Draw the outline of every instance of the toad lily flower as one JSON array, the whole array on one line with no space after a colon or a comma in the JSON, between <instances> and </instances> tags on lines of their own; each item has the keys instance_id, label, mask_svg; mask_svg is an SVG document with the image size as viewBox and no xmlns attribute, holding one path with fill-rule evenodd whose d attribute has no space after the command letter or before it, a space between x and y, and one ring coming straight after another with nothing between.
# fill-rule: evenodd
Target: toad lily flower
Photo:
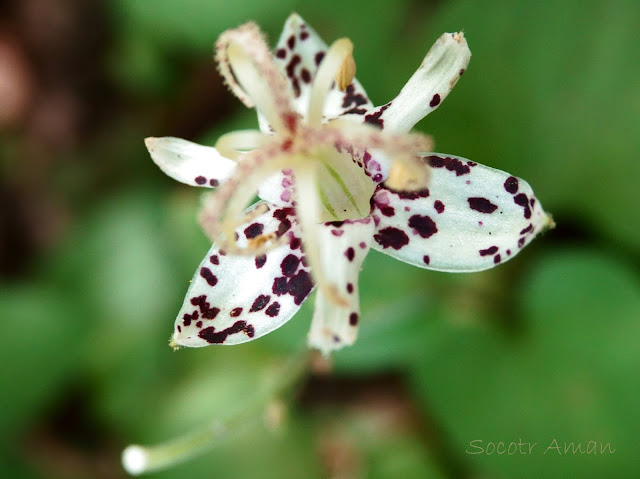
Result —
<instances>
[{"instance_id":1,"label":"toad lily flower","mask_svg":"<svg viewBox=\"0 0 640 479\"><path fill-rule=\"evenodd\" d=\"M442 34L395 100L375 108L356 79L351 43L346 37L329 46L295 13L288 20L273 56L256 25L250 23L222 34L216 45L216 58L222 75L233 93L247 106L257 109L260 130L234 132L220 137L215 149L174 138L147 138L146 144L155 163L173 179L195 186L218 188L205 201L200 219L203 229L215 243L197 269L176 322L171 344L196 347L212 344L239 344L269 333L290 319L314 288L318 287L308 344L326 353L355 342L359 319L358 273L370 247L416 266L450 272L471 272L490 268L513 257L551 221L526 182L508 174L456 156L428 153L433 145L428 137L408 131L443 101L467 67L471 55L462 33ZM260 201L248 207L257 191Z\"/></svg>"}]
</instances>

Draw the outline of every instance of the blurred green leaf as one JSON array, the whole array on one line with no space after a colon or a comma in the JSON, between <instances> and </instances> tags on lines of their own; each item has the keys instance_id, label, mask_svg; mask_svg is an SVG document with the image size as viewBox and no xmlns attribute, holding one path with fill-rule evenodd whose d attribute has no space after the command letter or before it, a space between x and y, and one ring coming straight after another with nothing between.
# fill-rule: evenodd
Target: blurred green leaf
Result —
<instances>
[{"instance_id":1,"label":"blurred green leaf","mask_svg":"<svg viewBox=\"0 0 640 479\"><path fill-rule=\"evenodd\" d=\"M0 410L0 441L4 442L19 431L23 433L37 422L39 415L59 397L73 374L80 369L80 347L90 325L75 320L77 311L72 303L56 289L40 284L28 286L3 286L0 313L3 333L0 337L0 349L3 354L0 364L0 388L2 392L2 406Z\"/></svg>"},{"instance_id":2,"label":"blurred green leaf","mask_svg":"<svg viewBox=\"0 0 640 479\"><path fill-rule=\"evenodd\" d=\"M117 0L113 3L114 15L127 28L137 33L151 38L164 48L197 50L203 53L211 51L217 37L223 31L250 20L255 20L262 24L281 25L292 10L296 1L287 0L276 3L266 0L238 0L231 3L221 0L184 0L178 3L170 0Z\"/></svg>"},{"instance_id":3,"label":"blurred green leaf","mask_svg":"<svg viewBox=\"0 0 640 479\"><path fill-rule=\"evenodd\" d=\"M510 337L493 330L481 329L451 331L438 356L416 364L414 370L415 389L450 434L457 453L491 476L518 477L617 476L628 475L633 469L638 473L636 428L640 415L633 399L640 394L640 382L636 374L640 353L635 344L640 332L640 285L630 270L616 261L600 256L594 251L560 252L549 256L537 265L521 288L520 298L525 327L520 336ZM464 454L466 450L479 451L470 446L470 441L516 442L520 440L538 444L531 455ZM544 452L555 438L564 452L564 441L610 443L616 454L596 456L567 455L559 456L556 451Z\"/></svg>"}]
</instances>

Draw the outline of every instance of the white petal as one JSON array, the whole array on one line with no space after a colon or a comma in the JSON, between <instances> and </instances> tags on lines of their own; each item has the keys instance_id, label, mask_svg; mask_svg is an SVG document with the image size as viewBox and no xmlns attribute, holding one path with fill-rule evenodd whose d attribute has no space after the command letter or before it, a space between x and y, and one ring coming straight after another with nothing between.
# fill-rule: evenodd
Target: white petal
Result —
<instances>
[{"instance_id":1,"label":"white petal","mask_svg":"<svg viewBox=\"0 0 640 479\"><path fill-rule=\"evenodd\" d=\"M551 218L545 213L527 183L502 171L480 165L460 157L440 154L434 154L426 158L432 168L431 180L427 189L418 192L400 193L383 188L379 189L374 197L374 214L376 225L374 248L413 265L436 270L454 272L471 272L490 268L513 257L543 229L553 225Z\"/></svg>"},{"instance_id":2,"label":"white petal","mask_svg":"<svg viewBox=\"0 0 640 479\"><path fill-rule=\"evenodd\" d=\"M236 230L239 236L238 243L243 247L247 245L247 238L253 238L257 235L275 232L288 235L291 242L272 249L265 255L256 257L225 254L214 245L196 271L174 326L173 340L176 344L191 347L199 347L211 344L236 344L246 342L264 335L278 328L292 317L314 287L302 253L298 226L295 221L293 209L270 207L268 211ZM263 203L257 203L252 209Z\"/></svg>"},{"instance_id":3,"label":"white petal","mask_svg":"<svg viewBox=\"0 0 640 479\"><path fill-rule=\"evenodd\" d=\"M280 206L291 206L294 200L293 195L294 181L293 172L289 169L270 175L260 186L258 192L258 196L262 199L272 204Z\"/></svg>"},{"instance_id":4,"label":"white petal","mask_svg":"<svg viewBox=\"0 0 640 479\"><path fill-rule=\"evenodd\" d=\"M172 137L152 138L145 138L145 143L154 162L169 176L181 182L192 186L211 187L217 186L231 176L237 166L235 162L220 155L215 148L204 146L182 139Z\"/></svg>"},{"instance_id":5,"label":"white petal","mask_svg":"<svg viewBox=\"0 0 640 479\"><path fill-rule=\"evenodd\" d=\"M319 65L328 49L327 45L311 27L297 14L292 14L286 22L275 51L276 62L291 86L294 97L294 107L303 116L307 115L312 82ZM373 106L359 82L354 79L353 83L343 92L334 87L328 93L325 103L323 113L326 118L331 119L346 114L363 114Z\"/></svg>"},{"instance_id":6,"label":"white petal","mask_svg":"<svg viewBox=\"0 0 640 479\"><path fill-rule=\"evenodd\" d=\"M382 127L386 130L401 132L408 132L419 121L432 111L436 109L447 96L467 67L471 56L467 43L462 33L445 33L436 42L429 51L418 69L403 88L396 98L387 104L377 108L365 116L365 121Z\"/></svg>"},{"instance_id":7,"label":"white petal","mask_svg":"<svg viewBox=\"0 0 640 479\"><path fill-rule=\"evenodd\" d=\"M342 223L327 223L318 228L322 274L338 289L337 293L346 300L344 304L336 302L334 298L328 298L322 288L317 291L314 314L308 339L310 346L319 349L325 355L333 351L352 344L356 341L360 312L358 282L358 276L362 262L367 255L374 228L371 217L356 221L349 221Z\"/></svg>"}]
</instances>

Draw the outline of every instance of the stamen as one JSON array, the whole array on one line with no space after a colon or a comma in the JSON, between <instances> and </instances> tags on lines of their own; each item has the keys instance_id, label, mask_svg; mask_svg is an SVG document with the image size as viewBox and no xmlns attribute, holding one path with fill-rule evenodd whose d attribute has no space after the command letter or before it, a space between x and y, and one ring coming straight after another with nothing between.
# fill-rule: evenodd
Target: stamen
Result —
<instances>
[{"instance_id":1,"label":"stamen","mask_svg":"<svg viewBox=\"0 0 640 479\"><path fill-rule=\"evenodd\" d=\"M401 134L391 133L366 124L360 124L342 119L336 119L329 123L334 134L341 135L340 139L335 142L350 144L359 149L380 150L387 154L392 160L392 170L395 164L395 172L390 172L394 177L392 183L397 182L393 189L418 190L426 187L428 182L430 170L422 159L416 155L420 153L425 153L433 150L433 142L431 138L421 133Z\"/></svg>"},{"instance_id":2,"label":"stamen","mask_svg":"<svg viewBox=\"0 0 640 479\"><path fill-rule=\"evenodd\" d=\"M310 98L308 114L308 124L312 126L317 126L321 124L325 100L333 82L337 80L338 88L345 89L352 81L355 74L355 63L352 56L353 48L352 42L347 38L342 38L333 43L326 54L315 76L312 87Z\"/></svg>"},{"instance_id":3,"label":"stamen","mask_svg":"<svg viewBox=\"0 0 640 479\"><path fill-rule=\"evenodd\" d=\"M340 69L336 74L335 80L340 91L345 91L348 85L350 85L355 77L356 69L356 64L351 51L344 59Z\"/></svg>"},{"instance_id":4,"label":"stamen","mask_svg":"<svg viewBox=\"0 0 640 479\"><path fill-rule=\"evenodd\" d=\"M252 255L261 254L289 239L285 236L256 246L242 247L238 245L235 236L235 231L245 220L244 211L253 199L258 188L267 177L286 168L291 168L303 160L293 156L282 156L280 146L276 143L266 144L263 148L245 154L238 166L235 174L214 193L206 197L199 218L201 226L209 238L218 245L232 254L243 254Z\"/></svg>"},{"instance_id":5,"label":"stamen","mask_svg":"<svg viewBox=\"0 0 640 479\"><path fill-rule=\"evenodd\" d=\"M253 238L248 239L248 248L254 250L259 250L267 243L277 238L276 232L270 232L272 233L262 234Z\"/></svg>"},{"instance_id":6,"label":"stamen","mask_svg":"<svg viewBox=\"0 0 640 479\"><path fill-rule=\"evenodd\" d=\"M216 143L215 147L222 156L238 161L241 155L246 152L259 148L265 143L266 139L265 135L258 130L241 130L225 134L220 137Z\"/></svg>"},{"instance_id":7,"label":"stamen","mask_svg":"<svg viewBox=\"0 0 640 479\"><path fill-rule=\"evenodd\" d=\"M428 171L423 164L418 172L408 167L407 164L401 161L394 161L391 166L387 180L385 181L385 185L394 190L409 191L425 188L427 183L423 178L422 171L426 172Z\"/></svg>"}]
</instances>

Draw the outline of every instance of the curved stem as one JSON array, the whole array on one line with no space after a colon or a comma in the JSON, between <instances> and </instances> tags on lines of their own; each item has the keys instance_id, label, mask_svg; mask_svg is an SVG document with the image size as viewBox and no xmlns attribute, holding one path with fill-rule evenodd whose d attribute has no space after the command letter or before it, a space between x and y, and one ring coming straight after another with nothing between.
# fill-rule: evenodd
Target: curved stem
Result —
<instances>
[{"instance_id":1,"label":"curved stem","mask_svg":"<svg viewBox=\"0 0 640 479\"><path fill-rule=\"evenodd\" d=\"M193 432L167 442L152 446L129 445L122 453L122 465L127 472L132 475L138 475L168 468L198 456L211 449L223 441L240 432L259 418L261 413L270 401L284 394L299 381L307 370L309 354L305 352L297 355L290 359L277 371L269 377L269 381L259 390L254 399L226 420L217 420L211 423L207 428Z\"/></svg>"}]
</instances>

